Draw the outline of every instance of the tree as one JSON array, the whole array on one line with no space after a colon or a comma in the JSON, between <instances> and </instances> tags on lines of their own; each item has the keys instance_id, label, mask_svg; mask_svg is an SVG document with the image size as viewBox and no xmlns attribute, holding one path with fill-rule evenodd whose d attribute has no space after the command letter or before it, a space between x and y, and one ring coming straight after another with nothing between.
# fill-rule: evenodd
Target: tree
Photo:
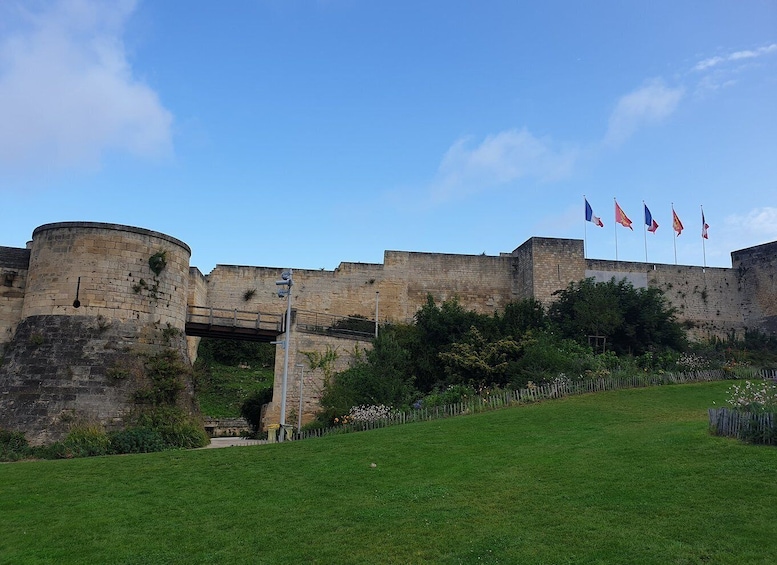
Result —
<instances>
[{"instance_id":1,"label":"tree","mask_svg":"<svg viewBox=\"0 0 777 565\"><path fill-rule=\"evenodd\" d=\"M685 333L675 317L676 311L669 306L661 290L656 288L636 289L626 279L616 282L614 278L607 282L595 282L592 277L576 283L570 283L566 289L555 292L559 299L550 306L548 314L556 329L564 336L586 344L590 335L606 336L609 347L617 353L639 355L646 352L669 349L680 350L685 347Z\"/></svg>"},{"instance_id":2,"label":"tree","mask_svg":"<svg viewBox=\"0 0 777 565\"><path fill-rule=\"evenodd\" d=\"M491 385L506 385L509 381L509 369L511 362L515 362L520 355L521 349L518 343L509 338L504 338L493 341L487 341L474 325L460 342L453 343L448 351L439 353L439 357L449 377L449 384L461 384L476 385L481 383Z\"/></svg>"},{"instance_id":3,"label":"tree","mask_svg":"<svg viewBox=\"0 0 777 565\"><path fill-rule=\"evenodd\" d=\"M325 384L320 402L322 409L321 417L331 423L336 418L347 414L353 406L382 404L388 406L398 407L408 404L415 391L409 361L409 354L393 331L388 326L373 342L373 348L365 353L364 358L357 358L348 370L335 374Z\"/></svg>"}]
</instances>

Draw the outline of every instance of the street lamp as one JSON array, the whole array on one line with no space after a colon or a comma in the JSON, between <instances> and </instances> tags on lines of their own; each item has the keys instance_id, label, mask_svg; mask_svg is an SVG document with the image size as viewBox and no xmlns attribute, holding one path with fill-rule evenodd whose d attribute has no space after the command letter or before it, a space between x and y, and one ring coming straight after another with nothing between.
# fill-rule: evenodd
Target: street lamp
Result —
<instances>
[{"instance_id":1,"label":"street lamp","mask_svg":"<svg viewBox=\"0 0 777 565\"><path fill-rule=\"evenodd\" d=\"M281 273L281 280L275 282L276 285L286 287L278 289L277 293L280 298L287 297L287 305L285 329L285 335L283 344L284 352L284 359L282 385L280 424L281 430L279 441L283 442L286 434L286 402L290 340L292 295L291 291L293 283L292 274L292 270L290 269Z\"/></svg>"},{"instance_id":2,"label":"street lamp","mask_svg":"<svg viewBox=\"0 0 777 565\"><path fill-rule=\"evenodd\" d=\"M297 421L298 427L298 433L301 433L302 422L303 400L304 373L304 364L297 364L296 367L300 369L299 394L299 405Z\"/></svg>"}]
</instances>

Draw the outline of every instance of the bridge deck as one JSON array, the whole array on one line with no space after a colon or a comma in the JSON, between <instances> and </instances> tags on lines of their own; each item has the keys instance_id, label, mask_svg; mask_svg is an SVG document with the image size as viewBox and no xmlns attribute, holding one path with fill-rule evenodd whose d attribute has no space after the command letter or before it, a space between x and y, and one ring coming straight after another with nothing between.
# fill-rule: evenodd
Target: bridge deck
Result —
<instances>
[{"instance_id":1,"label":"bridge deck","mask_svg":"<svg viewBox=\"0 0 777 565\"><path fill-rule=\"evenodd\" d=\"M257 312L253 312L206 307L190 306L188 310L185 331L187 336L210 337L224 339L234 339L250 341L268 342L276 340L278 335L284 332L284 314L265 314Z\"/></svg>"},{"instance_id":2,"label":"bridge deck","mask_svg":"<svg viewBox=\"0 0 777 565\"><path fill-rule=\"evenodd\" d=\"M270 314L210 307L189 306L185 329L186 335L192 336L265 342L275 341L285 330L285 314ZM308 333L313 333L348 339L363 340L370 340L374 335L375 322L364 318L346 317L314 312L293 310L293 320L298 330Z\"/></svg>"}]
</instances>

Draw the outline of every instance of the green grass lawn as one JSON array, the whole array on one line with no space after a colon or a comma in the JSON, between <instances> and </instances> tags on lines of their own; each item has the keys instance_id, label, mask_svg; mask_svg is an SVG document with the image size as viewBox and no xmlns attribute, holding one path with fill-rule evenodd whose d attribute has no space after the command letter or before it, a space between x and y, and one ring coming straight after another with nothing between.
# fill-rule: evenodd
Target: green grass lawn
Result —
<instances>
[{"instance_id":1,"label":"green grass lawn","mask_svg":"<svg viewBox=\"0 0 777 565\"><path fill-rule=\"evenodd\" d=\"M630 390L573 397L481 414L298 442L252 447L6 464L0 465L0 563L150 564L154 563L285 564L310 563L475 563L772 564L777 562L777 450L708 435L706 409L724 398L729 382Z\"/></svg>"}]
</instances>

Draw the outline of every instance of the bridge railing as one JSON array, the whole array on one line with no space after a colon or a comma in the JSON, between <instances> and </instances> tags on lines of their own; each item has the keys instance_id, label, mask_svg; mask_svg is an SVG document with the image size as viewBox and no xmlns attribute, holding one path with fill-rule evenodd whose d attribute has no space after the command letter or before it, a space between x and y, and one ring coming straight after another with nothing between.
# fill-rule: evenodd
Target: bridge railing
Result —
<instances>
[{"instance_id":1,"label":"bridge railing","mask_svg":"<svg viewBox=\"0 0 777 565\"><path fill-rule=\"evenodd\" d=\"M357 339L368 339L375 336L375 321L360 317L337 316L330 314L301 310L296 310L294 320L298 330L314 333Z\"/></svg>"},{"instance_id":2,"label":"bridge railing","mask_svg":"<svg viewBox=\"0 0 777 565\"><path fill-rule=\"evenodd\" d=\"M285 319L283 314L270 314L253 311L243 311L235 309L228 309L211 307L189 306L187 313L187 323L193 323L207 325L213 327L226 327L283 332Z\"/></svg>"}]
</instances>

